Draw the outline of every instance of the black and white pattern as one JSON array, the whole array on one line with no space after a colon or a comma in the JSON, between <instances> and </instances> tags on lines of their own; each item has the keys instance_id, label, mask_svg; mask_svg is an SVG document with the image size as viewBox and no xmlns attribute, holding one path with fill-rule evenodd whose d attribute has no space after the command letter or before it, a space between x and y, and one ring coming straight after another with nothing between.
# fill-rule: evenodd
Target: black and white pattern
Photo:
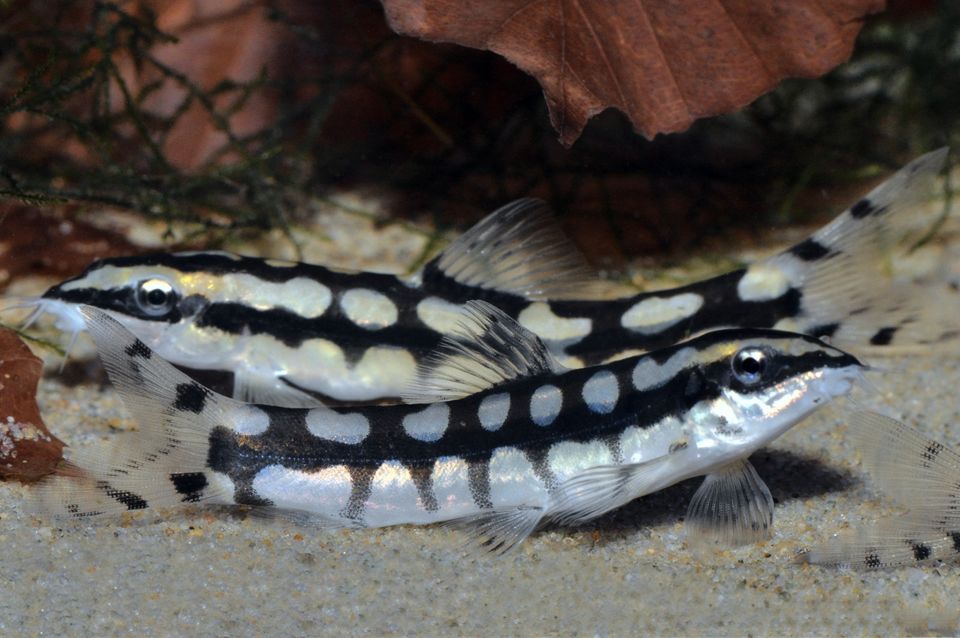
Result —
<instances>
[{"instance_id":1,"label":"black and white pattern","mask_svg":"<svg viewBox=\"0 0 960 638\"><path fill-rule=\"evenodd\" d=\"M810 337L760 329L718 331L654 353L593 368L557 372L548 361L534 361L545 352L538 339L488 303L470 302L467 308L476 344L463 348L462 337L449 337L433 364L443 368L446 359L460 358L466 370L500 360L501 370L483 379L476 377L470 394L450 376L452 400L430 404L306 409L248 405L216 394L188 379L102 311L89 308L83 310L112 380L144 429L137 435L122 438L107 453L73 461L70 472L40 486L41 498L57 513L72 518L188 502L240 504L298 512L322 526L347 527L442 522L465 528L492 549L507 550L544 521L582 521L682 479L721 467L726 478L699 500L698 512L728 512L732 493L722 488L743 474L761 502L764 488L744 458L831 398L846 394L862 368L855 358ZM721 536L736 543L751 538L745 530L769 530L768 512L752 506L731 520L699 515L700 529L722 526ZM745 377L734 362L755 351L765 355L764 373ZM433 391L442 392L442 377L433 377Z\"/></svg>"},{"instance_id":2,"label":"black and white pattern","mask_svg":"<svg viewBox=\"0 0 960 638\"><path fill-rule=\"evenodd\" d=\"M861 526L836 535L824 544L803 555L803 560L817 564L840 565L869 569L885 568L955 559L960 555L960 454L929 438L896 419L869 412L856 412L850 418L850 435L862 453L864 465L881 491L909 511L903 515L880 520L869 526Z\"/></svg>"},{"instance_id":3,"label":"black and white pattern","mask_svg":"<svg viewBox=\"0 0 960 638\"><path fill-rule=\"evenodd\" d=\"M740 270L676 289L650 292L619 299L598 299L589 270L541 201L521 199L490 214L411 279L377 273L347 273L309 264L263 260L217 252L196 252L109 259L92 264L83 275L50 289L39 303L72 331L84 325L75 309L82 303L108 310L164 358L187 368L228 370L235 375L234 396L245 401L310 407L321 401L357 402L397 398L408 389L425 357L447 336L456 333L467 300L487 300L539 337L550 353L568 367L588 366L660 348L705 331L723 327L772 327L826 337L845 348L891 350L957 341L953 318L960 310L958 295L938 295L932 288L897 283L887 268L890 253L916 234L916 206L945 160L946 148L913 161L808 239L790 249Z\"/></svg>"}]
</instances>

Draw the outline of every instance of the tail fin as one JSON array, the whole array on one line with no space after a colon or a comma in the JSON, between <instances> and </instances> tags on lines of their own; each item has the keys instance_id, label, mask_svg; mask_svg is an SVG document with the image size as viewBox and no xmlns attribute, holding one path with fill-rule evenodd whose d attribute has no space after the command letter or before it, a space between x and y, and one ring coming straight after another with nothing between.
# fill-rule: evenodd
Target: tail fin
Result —
<instances>
[{"instance_id":1,"label":"tail fin","mask_svg":"<svg viewBox=\"0 0 960 638\"><path fill-rule=\"evenodd\" d=\"M95 340L104 365L126 406L141 426L141 432L120 437L109 449L79 454L36 488L39 508L60 517L79 519L126 511L204 501L229 502L229 494L222 483L206 468L209 434L215 425L223 422L234 402L198 384L163 360L106 313L91 307L83 307L81 311L86 319L89 332Z\"/></svg>"},{"instance_id":2,"label":"tail fin","mask_svg":"<svg viewBox=\"0 0 960 638\"><path fill-rule=\"evenodd\" d=\"M803 557L808 562L870 568L882 568L955 558L960 555L960 455L897 420L874 413L858 412L850 417L850 434L863 454L863 462L881 491L911 510L907 515L880 520L874 526L852 530L835 536L826 543Z\"/></svg>"},{"instance_id":3,"label":"tail fin","mask_svg":"<svg viewBox=\"0 0 960 638\"><path fill-rule=\"evenodd\" d=\"M799 315L778 327L830 338L839 347L885 350L927 346L956 338L958 334L957 317L960 310L960 295L950 291L945 282L943 288L897 280L892 270L892 258L902 253L926 231L932 221L919 204L930 192L934 178L945 163L947 149L943 148L920 157L907 165L809 238L781 253L751 266L741 282L741 296L747 299L765 294L766 290L788 285L802 292Z\"/></svg>"}]
</instances>

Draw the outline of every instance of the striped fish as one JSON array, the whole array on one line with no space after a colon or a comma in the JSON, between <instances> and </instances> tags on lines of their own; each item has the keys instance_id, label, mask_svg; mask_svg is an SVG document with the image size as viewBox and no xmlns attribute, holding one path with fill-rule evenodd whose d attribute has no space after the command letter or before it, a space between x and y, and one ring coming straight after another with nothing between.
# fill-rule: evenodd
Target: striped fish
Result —
<instances>
[{"instance_id":1,"label":"striped fish","mask_svg":"<svg viewBox=\"0 0 960 638\"><path fill-rule=\"evenodd\" d=\"M718 331L644 355L590 368L562 370L538 338L488 303L467 303L456 338L446 338L424 366L408 400L441 402L384 406L285 408L249 404L217 395L171 366L104 312L88 307L82 310L110 377L141 426L140 433L119 438L111 450L76 460L38 489L47 509L73 519L182 503L238 504L279 511L324 527L374 527L441 522L465 529L484 546L498 552L512 547L545 522L576 523L594 518L634 499L694 476L707 475L691 503L686 525L699 536L738 544L767 536L772 520L774 499L746 457L831 399L846 394L861 374L862 365L852 356L810 337L761 328Z\"/></svg>"},{"instance_id":2,"label":"striped fish","mask_svg":"<svg viewBox=\"0 0 960 638\"><path fill-rule=\"evenodd\" d=\"M960 454L925 436L898 420L874 413L865 412L852 415L850 435L862 453L864 465L882 492L910 511L906 514L881 520L868 527L863 527L835 535L828 542L799 557L805 562L828 565L839 565L864 569L877 569L908 565L916 565L960 557Z\"/></svg>"},{"instance_id":3,"label":"striped fish","mask_svg":"<svg viewBox=\"0 0 960 638\"><path fill-rule=\"evenodd\" d=\"M492 303L542 339L551 353L569 367L593 365L670 345L689 336L720 327L771 327L825 337L844 348L888 348L931 345L957 335L948 313L938 313L930 306L930 291L893 281L888 269L889 250L914 228L914 205L944 162L946 148L913 161L809 238L786 251L742 269L683 287L610 300L595 299L595 280L541 201L521 200L492 213L411 278L372 273L346 273L315 265L243 257L223 252L193 252L109 259L94 263L81 275L49 289L40 301L38 311L56 315L60 328L75 333L83 329L80 303L105 308L161 356L185 368L232 371L234 375L233 396L247 401L299 407L333 400L351 402L394 398L413 381L419 362L456 328L465 303L476 298Z\"/></svg>"}]
</instances>

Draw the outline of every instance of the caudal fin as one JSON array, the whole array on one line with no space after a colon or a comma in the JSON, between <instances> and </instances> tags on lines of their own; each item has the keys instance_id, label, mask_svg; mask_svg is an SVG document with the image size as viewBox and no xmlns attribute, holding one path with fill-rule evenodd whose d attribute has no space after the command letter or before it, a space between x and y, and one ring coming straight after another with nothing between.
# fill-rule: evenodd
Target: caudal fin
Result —
<instances>
[{"instance_id":1,"label":"caudal fin","mask_svg":"<svg viewBox=\"0 0 960 638\"><path fill-rule=\"evenodd\" d=\"M943 148L920 157L904 167L812 236L782 253L752 265L740 283L740 296L746 299L757 298L780 286L795 288L801 292L800 313L778 327L830 338L836 345L853 349L901 350L957 341L960 297L948 287L898 280L892 268L893 259L902 254L928 229L931 219L919 204L930 194L934 178L943 166L948 150Z\"/></svg>"},{"instance_id":2,"label":"caudal fin","mask_svg":"<svg viewBox=\"0 0 960 638\"><path fill-rule=\"evenodd\" d=\"M62 469L36 487L39 508L58 517L80 519L141 509L207 501L226 502L229 496L223 484L206 468L209 433L217 423L223 423L235 403L195 382L151 351L147 346L105 313L92 307L83 307L81 311L86 319L89 332L95 340L104 366L128 409L140 425L139 433L120 436L109 448L72 455Z\"/></svg>"},{"instance_id":3,"label":"caudal fin","mask_svg":"<svg viewBox=\"0 0 960 638\"><path fill-rule=\"evenodd\" d=\"M960 454L924 436L912 428L894 419L870 412L858 412L850 417L850 436L861 451L864 465L881 491L909 509L908 514L881 520L870 526L862 527L839 534L804 556L804 560L813 563L875 569L957 558L960 553Z\"/></svg>"}]
</instances>

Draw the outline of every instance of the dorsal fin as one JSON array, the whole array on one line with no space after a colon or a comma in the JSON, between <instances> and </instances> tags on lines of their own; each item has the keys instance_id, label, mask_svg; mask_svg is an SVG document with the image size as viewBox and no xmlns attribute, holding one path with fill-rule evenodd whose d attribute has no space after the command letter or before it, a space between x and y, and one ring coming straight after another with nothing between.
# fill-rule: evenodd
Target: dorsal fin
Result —
<instances>
[{"instance_id":1,"label":"dorsal fin","mask_svg":"<svg viewBox=\"0 0 960 638\"><path fill-rule=\"evenodd\" d=\"M466 303L456 332L443 338L437 348L420 364L417 379L403 396L406 403L424 403L457 399L518 379L561 371L562 367L555 362L540 339L503 312L487 302L474 300Z\"/></svg>"},{"instance_id":2,"label":"dorsal fin","mask_svg":"<svg viewBox=\"0 0 960 638\"><path fill-rule=\"evenodd\" d=\"M578 298L594 294L598 278L580 251L559 226L553 213L543 200L527 198L514 201L494 211L458 238L424 268L424 279L428 278L431 272L438 272L465 286L516 294L532 300Z\"/></svg>"}]
</instances>

